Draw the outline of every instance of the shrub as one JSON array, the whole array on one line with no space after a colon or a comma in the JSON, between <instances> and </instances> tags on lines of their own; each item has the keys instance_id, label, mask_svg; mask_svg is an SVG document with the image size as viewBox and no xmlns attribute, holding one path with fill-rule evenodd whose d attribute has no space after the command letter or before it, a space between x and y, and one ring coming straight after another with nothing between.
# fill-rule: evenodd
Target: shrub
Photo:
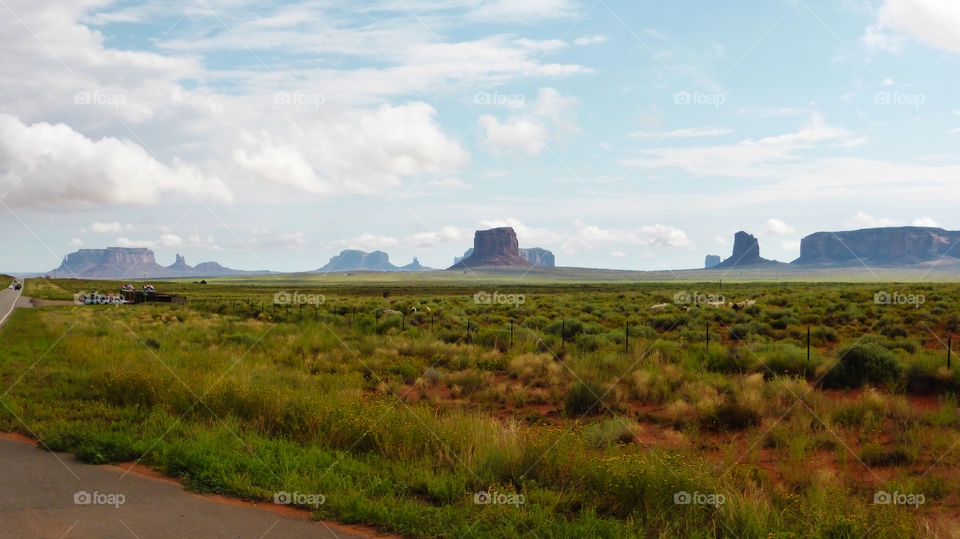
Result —
<instances>
[{"instance_id":1,"label":"shrub","mask_svg":"<svg viewBox=\"0 0 960 539\"><path fill-rule=\"evenodd\" d=\"M705 418L708 425L712 428L718 430L742 430L759 424L761 419L760 413L753 408L735 400L729 400L717 406L712 412L710 412Z\"/></svg>"},{"instance_id":2,"label":"shrub","mask_svg":"<svg viewBox=\"0 0 960 539\"><path fill-rule=\"evenodd\" d=\"M564 411L568 416L577 417L590 413L594 414L602 412L605 410L602 400L607 393L607 389L601 384L597 382L579 380L570 385L565 394L564 399Z\"/></svg>"},{"instance_id":3,"label":"shrub","mask_svg":"<svg viewBox=\"0 0 960 539\"><path fill-rule=\"evenodd\" d=\"M712 372L725 373L729 374L734 373L741 373L747 370L753 362L749 353L742 355L738 349L726 349L718 347L711 347L706 352L702 351L695 354L706 369Z\"/></svg>"},{"instance_id":4,"label":"shrub","mask_svg":"<svg viewBox=\"0 0 960 539\"><path fill-rule=\"evenodd\" d=\"M839 358L824 380L825 384L832 387L857 387L870 383L882 383L892 381L899 377L901 368L892 353L878 344L856 344L844 347L838 352Z\"/></svg>"},{"instance_id":5,"label":"shrub","mask_svg":"<svg viewBox=\"0 0 960 539\"><path fill-rule=\"evenodd\" d=\"M888 450L876 443L870 443L863 447L859 455L859 459L869 466L900 466L912 464L916 460L915 456L903 448L898 447Z\"/></svg>"},{"instance_id":6,"label":"shrub","mask_svg":"<svg viewBox=\"0 0 960 539\"><path fill-rule=\"evenodd\" d=\"M811 331L811 341L816 344L821 345L831 342L838 342L839 338L835 330L825 326L819 326Z\"/></svg>"},{"instance_id":7,"label":"shrub","mask_svg":"<svg viewBox=\"0 0 960 539\"><path fill-rule=\"evenodd\" d=\"M611 445L618 443L629 443L633 441L634 437L633 431L628 421L622 418L614 418L591 424L584 429L583 434L584 438L593 446L599 449L603 449Z\"/></svg>"},{"instance_id":8,"label":"shrub","mask_svg":"<svg viewBox=\"0 0 960 539\"><path fill-rule=\"evenodd\" d=\"M739 341L744 339L751 333L751 328L749 324L744 323L740 323L732 326L729 330L728 334L730 339Z\"/></svg>"},{"instance_id":9,"label":"shrub","mask_svg":"<svg viewBox=\"0 0 960 539\"><path fill-rule=\"evenodd\" d=\"M760 368L765 377L770 378L776 375L801 376L805 377L816 370L818 361L812 354L809 366L807 360L806 350L792 345L778 344L770 347L762 354Z\"/></svg>"}]
</instances>

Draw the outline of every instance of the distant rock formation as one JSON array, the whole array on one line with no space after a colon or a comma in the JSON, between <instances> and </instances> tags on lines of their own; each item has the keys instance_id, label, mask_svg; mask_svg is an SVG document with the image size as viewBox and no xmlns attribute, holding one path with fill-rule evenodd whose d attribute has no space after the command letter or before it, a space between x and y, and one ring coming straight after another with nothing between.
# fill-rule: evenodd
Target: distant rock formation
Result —
<instances>
[{"instance_id":1,"label":"distant rock formation","mask_svg":"<svg viewBox=\"0 0 960 539\"><path fill-rule=\"evenodd\" d=\"M515 231L510 227L500 227L487 230L479 230L475 232L473 253L456 263L448 269L462 269L485 266L528 266L533 265L521 256Z\"/></svg>"},{"instance_id":2,"label":"distant rock formation","mask_svg":"<svg viewBox=\"0 0 960 539\"><path fill-rule=\"evenodd\" d=\"M412 262L406 265L399 268L402 271L426 271L434 269L420 264L418 258L414 257Z\"/></svg>"},{"instance_id":3,"label":"distant rock formation","mask_svg":"<svg viewBox=\"0 0 960 539\"><path fill-rule=\"evenodd\" d=\"M711 268L721 263L722 259L719 255L706 255L705 259L704 268L707 269Z\"/></svg>"},{"instance_id":4,"label":"distant rock formation","mask_svg":"<svg viewBox=\"0 0 960 539\"><path fill-rule=\"evenodd\" d=\"M185 258L181 254L176 254L176 258L175 263L167 267L168 271L169 270L180 272L184 272L189 271L194 269L194 268L186 264Z\"/></svg>"},{"instance_id":5,"label":"distant rock formation","mask_svg":"<svg viewBox=\"0 0 960 539\"><path fill-rule=\"evenodd\" d=\"M382 251L364 252L366 251L348 249L341 251L338 255L331 257L329 262L324 266L316 270L319 272L332 272L361 270L378 271L397 271L399 268L390 263L388 254Z\"/></svg>"},{"instance_id":6,"label":"distant rock formation","mask_svg":"<svg viewBox=\"0 0 960 539\"><path fill-rule=\"evenodd\" d=\"M555 256L551 251L541 248L521 248L519 251L520 256L526 260L531 264L535 266L550 267L555 267ZM454 264L458 263L472 255L475 250L471 247L466 250L463 256L454 257Z\"/></svg>"},{"instance_id":7,"label":"distant rock formation","mask_svg":"<svg viewBox=\"0 0 960 539\"><path fill-rule=\"evenodd\" d=\"M365 252L364 250L342 250L338 255L332 257L326 265L315 271L320 272L367 271L424 271L433 269L421 265L416 256L411 263L401 267L393 265L389 260L389 255L382 251Z\"/></svg>"},{"instance_id":8,"label":"distant rock formation","mask_svg":"<svg viewBox=\"0 0 960 539\"><path fill-rule=\"evenodd\" d=\"M960 257L960 247L956 247L960 239L960 231L948 231L941 228L906 226L902 227L886 227L837 232L819 232L806 236L801 240L800 255L793 264L815 264L849 266L856 265L901 266L936 261L942 259L953 260Z\"/></svg>"},{"instance_id":9,"label":"distant rock formation","mask_svg":"<svg viewBox=\"0 0 960 539\"><path fill-rule=\"evenodd\" d=\"M520 256L535 266L550 267L555 267L555 258L553 253L546 249L536 247L534 248L520 248Z\"/></svg>"},{"instance_id":10,"label":"distant rock formation","mask_svg":"<svg viewBox=\"0 0 960 539\"><path fill-rule=\"evenodd\" d=\"M192 267L187 264L183 256L177 254L175 264L165 267L156 263L154 252L147 248L109 247L105 249L81 249L67 255L59 267L53 271L57 276L93 279L128 279L174 277L205 277L262 274L270 273L265 271L247 271L230 269L213 262L205 263Z\"/></svg>"},{"instance_id":11,"label":"distant rock formation","mask_svg":"<svg viewBox=\"0 0 960 539\"><path fill-rule=\"evenodd\" d=\"M732 255L710 269L755 266L759 265L780 264L782 263L760 257L759 244L756 237L743 231L738 231L735 235Z\"/></svg>"},{"instance_id":12,"label":"distant rock formation","mask_svg":"<svg viewBox=\"0 0 960 539\"><path fill-rule=\"evenodd\" d=\"M472 255L473 251L473 247L471 247L466 250L462 256L455 256L454 259L454 264L456 264Z\"/></svg>"}]
</instances>

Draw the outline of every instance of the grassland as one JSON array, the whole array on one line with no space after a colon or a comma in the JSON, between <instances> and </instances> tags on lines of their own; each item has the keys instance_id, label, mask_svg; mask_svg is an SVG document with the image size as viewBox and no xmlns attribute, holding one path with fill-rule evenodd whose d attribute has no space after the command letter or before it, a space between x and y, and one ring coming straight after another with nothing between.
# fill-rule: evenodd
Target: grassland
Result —
<instances>
[{"instance_id":1,"label":"grassland","mask_svg":"<svg viewBox=\"0 0 960 539\"><path fill-rule=\"evenodd\" d=\"M18 311L0 332L1 430L22 432L89 462L139 461L185 481L192 490L270 501L276 492L322 493L326 502L313 510L316 516L422 537L501 536L901 537L947 535L957 528L960 369L947 363L946 340L960 328L960 284L722 283L531 283L483 282L484 287L456 280L392 281L301 278L162 283L160 290L188 295L187 305L63 306ZM24 295L69 300L77 291L114 290L117 283L30 279ZM479 492L491 492L518 503L474 503ZM311 302L274 305L275 298ZM707 298L725 303L719 308L701 304Z\"/></svg>"}]
</instances>

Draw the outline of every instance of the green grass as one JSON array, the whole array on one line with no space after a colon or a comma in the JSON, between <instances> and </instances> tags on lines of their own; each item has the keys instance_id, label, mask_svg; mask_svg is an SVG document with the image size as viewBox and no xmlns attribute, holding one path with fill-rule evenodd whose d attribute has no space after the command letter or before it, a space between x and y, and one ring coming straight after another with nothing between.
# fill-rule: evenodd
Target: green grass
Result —
<instances>
[{"instance_id":1,"label":"green grass","mask_svg":"<svg viewBox=\"0 0 960 539\"><path fill-rule=\"evenodd\" d=\"M93 463L137 460L183 480L193 490L267 501L279 490L325 494L316 516L422 537L720 536L923 536L927 509L872 505L875 483L846 480L847 466L878 465L891 480L912 481L912 466L933 467L937 493L960 488L950 473L960 462L947 452L954 438L957 368L948 369L929 329L946 327L957 307L960 285L921 284L929 302L921 309L874 305L871 298L882 285L813 283L723 283L728 300L757 299L748 310L682 309L672 304L677 285L648 283L534 284L497 291L526 294L519 306L474 304L475 287L461 283L331 284L296 289L326 296L317 310L272 306L275 287L259 282L159 283L160 291L187 295L187 305L68 306L18 310L0 333L0 382L7 392L0 410L0 429L38 436L47 445ZM26 294L64 300L95 286L105 291L117 283L30 279ZM853 383L848 396L829 396L817 386L856 341L870 354L837 371ZM476 505L472 495L480 490L524 494L521 506ZM727 502L716 507L673 503L679 492L722 494ZM806 362L806 323L834 330L837 339L815 343ZM945 406L933 412L911 406L904 395L941 395ZM892 317L907 335L869 331ZM876 367L882 370L883 391L859 391L860 384L877 382ZM400 316L375 318L383 308L403 311ZM682 288L713 291L708 282ZM763 450L777 452L772 470ZM827 461L829 474L810 473ZM660 312L648 309L659 302L670 305ZM896 339L915 341L913 352ZM745 330L731 340L734 325Z\"/></svg>"}]
</instances>

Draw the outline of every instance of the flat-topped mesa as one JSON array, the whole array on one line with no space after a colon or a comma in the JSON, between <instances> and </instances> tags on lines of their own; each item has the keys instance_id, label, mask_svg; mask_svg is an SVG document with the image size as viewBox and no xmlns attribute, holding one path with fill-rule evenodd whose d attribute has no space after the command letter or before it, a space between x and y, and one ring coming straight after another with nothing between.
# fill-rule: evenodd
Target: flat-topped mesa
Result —
<instances>
[{"instance_id":1,"label":"flat-topped mesa","mask_svg":"<svg viewBox=\"0 0 960 539\"><path fill-rule=\"evenodd\" d=\"M316 271L321 272L354 271L358 270L381 271L396 271L398 268L389 262L389 255L382 251L365 252L353 249L342 250L338 255L332 257L328 263Z\"/></svg>"},{"instance_id":2,"label":"flat-topped mesa","mask_svg":"<svg viewBox=\"0 0 960 539\"><path fill-rule=\"evenodd\" d=\"M801 240L800 257L792 262L795 264L854 265L865 264L887 266L907 265L955 258L960 254L960 250L952 248L960 241L960 231L948 231L941 228L905 226L903 227L885 227L836 232L819 232L806 236Z\"/></svg>"},{"instance_id":3,"label":"flat-topped mesa","mask_svg":"<svg viewBox=\"0 0 960 539\"><path fill-rule=\"evenodd\" d=\"M714 267L722 262L722 258L718 255L706 255L705 259L704 268L707 269Z\"/></svg>"},{"instance_id":4,"label":"flat-topped mesa","mask_svg":"<svg viewBox=\"0 0 960 539\"><path fill-rule=\"evenodd\" d=\"M537 247L532 248L521 248L519 254L523 258L533 265L535 266L550 267L555 267L555 255L549 250Z\"/></svg>"},{"instance_id":5,"label":"flat-topped mesa","mask_svg":"<svg viewBox=\"0 0 960 539\"><path fill-rule=\"evenodd\" d=\"M473 253L468 257L455 264L447 269L462 269L486 266L528 266L533 265L521 256L515 231L510 227L501 227L485 230L479 230L475 232Z\"/></svg>"},{"instance_id":6,"label":"flat-topped mesa","mask_svg":"<svg viewBox=\"0 0 960 539\"><path fill-rule=\"evenodd\" d=\"M105 249L82 249L68 254L64 259L61 265L54 272L79 276L92 272L97 274L108 273L111 269L122 268L143 268L154 270L161 267L156 263L153 251L147 248L109 247Z\"/></svg>"}]
</instances>

